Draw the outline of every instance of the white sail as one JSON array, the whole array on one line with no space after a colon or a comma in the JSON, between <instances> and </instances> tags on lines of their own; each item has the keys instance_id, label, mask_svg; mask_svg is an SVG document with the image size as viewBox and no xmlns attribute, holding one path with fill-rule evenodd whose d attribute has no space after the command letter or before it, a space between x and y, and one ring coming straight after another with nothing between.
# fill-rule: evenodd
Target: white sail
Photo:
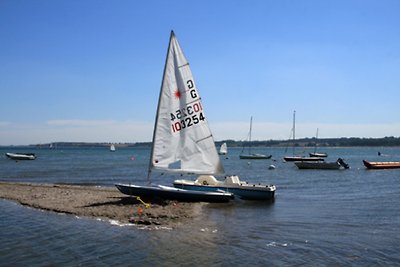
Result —
<instances>
[{"instance_id":1,"label":"white sail","mask_svg":"<svg viewBox=\"0 0 400 267\"><path fill-rule=\"evenodd\" d=\"M227 145L228 144L224 143L220 146L219 154L222 155L226 155L228 151L227 150Z\"/></svg>"},{"instance_id":2,"label":"white sail","mask_svg":"<svg viewBox=\"0 0 400 267\"><path fill-rule=\"evenodd\" d=\"M112 152L116 151L115 146L112 144L110 147L110 151Z\"/></svg>"},{"instance_id":3,"label":"white sail","mask_svg":"<svg viewBox=\"0 0 400 267\"><path fill-rule=\"evenodd\" d=\"M172 31L170 40L159 99L156 121L153 136L153 144L150 163L150 169L174 172L202 174L222 174L224 171L217 152L212 135L208 125L201 100L194 81L190 67L176 38Z\"/></svg>"}]
</instances>

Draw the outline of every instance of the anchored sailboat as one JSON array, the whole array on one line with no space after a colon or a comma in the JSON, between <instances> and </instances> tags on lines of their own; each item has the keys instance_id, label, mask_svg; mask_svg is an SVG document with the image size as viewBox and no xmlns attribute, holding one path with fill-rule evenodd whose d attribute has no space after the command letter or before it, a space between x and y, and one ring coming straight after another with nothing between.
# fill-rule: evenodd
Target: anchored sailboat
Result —
<instances>
[{"instance_id":1,"label":"anchored sailboat","mask_svg":"<svg viewBox=\"0 0 400 267\"><path fill-rule=\"evenodd\" d=\"M225 143L221 144L220 149L218 153L220 154L218 155L226 155L228 153L227 144L228 143L223 142Z\"/></svg>"},{"instance_id":2,"label":"anchored sailboat","mask_svg":"<svg viewBox=\"0 0 400 267\"><path fill-rule=\"evenodd\" d=\"M115 152L116 150L115 146L116 145L112 144L110 146L110 152Z\"/></svg>"},{"instance_id":3,"label":"anchored sailboat","mask_svg":"<svg viewBox=\"0 0 400 267\"><path fill-rule=\"evenodd\" d=\"M324 161L324 159L319 157L311 157L295 156L295 133L296 115L296 111L294 111L293 114L293 125L292 129L293 139L293 156L286 156L283 158L285 162L292 161Z\"/></svg>"},{"instance_id":4,"label":"anchored sailboat","mask_svg":"<svg viewBox=\"0 0 400 267\"><path fill-rule=\"evenodd\" d=\"M318 154L317 150L318 142L317 144L318 136L319 129L317 128L316 136L315 140L315 144L314 151L313 153L309 153L310 157L326 157L329 155L326 153L321 153L319 152Z\"/></svg>"},{"instance_id":5,"label":"anchored sailboat","mask_svg":"<svg viewBox=\"0 0 400 267\"><path fill-rule=\"evenodd\" d=\"M255 153L252 153L251 148L251 144L252 126L252 118L251 116L250 121L249 139L248 153L243 153L245 149L244 145L241 153L239 156L240 159L269 159L273 156L271 155L267 155Z\"/></svg>"},{"instance_id":6,"label":"anchored sailboat","mask_svg":"<svg viewBox=\"0 0 400 267\"><path fill-rule=\"evenodd\" d=\"M197 91L189 65L175 36L174 32L171 32L170 40L159 98L154 129L152 146L148 172L148 180L150 184L151 173L155 171L186 174L204 174L209 175L222 174L224 171L217 152L211 132L206 119L200 97ZM147 197L155 197L187 201L226 202L233 198L232 193L222 192L208 192L187 190L158 185L142 186L126 184L116 184L117 188L124 194Z\"/></svg>"}]
</instances>

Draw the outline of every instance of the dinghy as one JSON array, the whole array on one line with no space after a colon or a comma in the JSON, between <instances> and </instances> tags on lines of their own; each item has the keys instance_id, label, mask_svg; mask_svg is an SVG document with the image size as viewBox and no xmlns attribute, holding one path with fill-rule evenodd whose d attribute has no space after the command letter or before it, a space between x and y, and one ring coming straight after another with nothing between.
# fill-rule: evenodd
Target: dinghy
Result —
<instances>
[{"instance_id":1,"label":"dinghy","mask_svg":"<svg viewBox=\"0 0 400 267\"><path fill-rule=\"evenodd\" d=\"M5 155L9 158L13 160L34 160L36 159L36 155L33 153L6 153Z\"/></svg>"},{"instance_id":2,"label":"dinghy","mask_svg":"<svg viewBox=\"0 0 400 267\"><path fill-rule=\"evenodd\" d=\"M251 150L251 145L252 127L252 116L250 119L250 128L248 138L249 136L249 141L248 152L246 153L244 153L245 147L244 145L241 153L239 156L240 159L249 159L247 160L255 159L253 160L260 159L268 159L272 158L272 155L266 155L257 153L253 153Z\"/></svg>"},{"instance_id":3,"label":"dinghy","mask_svg":"<svg viewBox=\"0 0 400 267\"><path fill-rule=\"evenodd\" d=\"M143 197L182 201L227 202L233 198L233 194L224 191L212 192L180 189L159 185L151 185L150 180L152 172L188 174L206 174L211 175L224 173L203 109L189 65L177 40L172 30L170 39L159 98L154 129L151 153L147 177L149 185L115 184L119 191L125 194Z\"/></svg>"}]
</instances>

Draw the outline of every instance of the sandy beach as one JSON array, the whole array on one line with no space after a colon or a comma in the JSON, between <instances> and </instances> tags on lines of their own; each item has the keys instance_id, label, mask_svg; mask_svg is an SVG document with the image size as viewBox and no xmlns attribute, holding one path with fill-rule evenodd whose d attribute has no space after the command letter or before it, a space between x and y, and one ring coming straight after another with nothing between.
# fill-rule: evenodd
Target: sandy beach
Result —
<instances>
[{"instance_id":1,"label":"sandy beach","mask_svg":"<svg viewBox=\"0 0 400 267\"><path fill-rule=\"evenodd\" d=\"M137 198L125 195L119 192L116 188L110 187L84 186L76 185L54 184L43 184L21 183L0 182L0 198L11 200L30 207L60 213L82 216L116 220L122 223L130 223L146 225L159 225L171 227L175 227L184 222L192 219L199 214L202 208L207 203L188 203L169 201L154 203L146 202Z\"/></svg>"}]
</instances>

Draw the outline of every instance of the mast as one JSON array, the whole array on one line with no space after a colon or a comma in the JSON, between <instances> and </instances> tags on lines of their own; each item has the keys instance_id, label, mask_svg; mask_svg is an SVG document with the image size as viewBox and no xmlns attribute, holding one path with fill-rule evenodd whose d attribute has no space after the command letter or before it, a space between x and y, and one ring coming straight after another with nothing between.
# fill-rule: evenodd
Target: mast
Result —
<instances>
[{"instance_id":1,"label":"mast","mask_svg":"<svg viewBox=\"0 0 400 267\"><path fill-rule=\"evenodd\" d=\"M319 129L317 128L316 134L316 138L315 143L314 153L316 153L317 149L317 142Z\"/></svg>"},{"instance_id":2,"label":"mast","mask_svg":"<svg viewBox=\"0 0 400 267\"><path fill-rule=\"evenodd\" d=\"M251 115L250 124L249 139L249 154L251 154L251 143L252 137L251 139L252 129L252 117Z\"/></svg>"},{"instance_id":3,"label":"mast","mask_svg":"<svg viewBox=\"0 0 400 267\"><path fill-rule=\"evenodd\" d=\"M296 111L294 111L293 114L293 156L295 153L295 119Z\"/></svg>"},{"instance_id":4,"label":"mast","mask_svg":"<svg viewBox=\"0 0 400 267\"><path fill-rule=\"evenodd\" d=\"M151 183L150 179L151 173L151 169L154 152L154 146L155 138L158 122L159 112L161 99L163 86L164 86L164 79L167 67L168 55L170 51L170 47L172 42L172 40L175 36L175 35L172 29L171 32L165 61L163 74L162 79L161 87L160 88L159 97L156 114L155 123L153 129L153 133L151 150L148 168L147 181L149 185Z\"/></svg>"}]
</instances>

